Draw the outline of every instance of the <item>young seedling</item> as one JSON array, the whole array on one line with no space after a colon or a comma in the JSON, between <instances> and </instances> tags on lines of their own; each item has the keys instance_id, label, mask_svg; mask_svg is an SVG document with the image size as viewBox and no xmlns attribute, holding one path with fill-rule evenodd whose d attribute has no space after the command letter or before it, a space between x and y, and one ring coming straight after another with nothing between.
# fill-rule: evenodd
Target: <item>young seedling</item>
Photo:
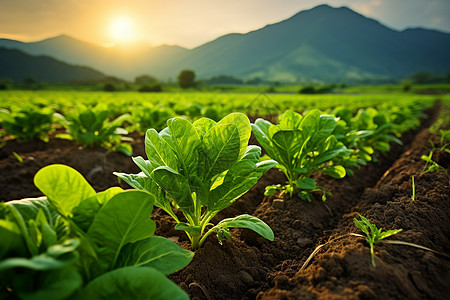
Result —
<instances>
[{"instance_id":1,"label":"young seedling","mask_svg":"<svg viewBox=\"0 0 450 300\"><path fill-rule=\"evenodd\" d=\"M412 201L415 201L415 179L413 174L412 179L412 198L411 196Z\"/></svg>"},{"instance_id":2,"label":"young seedling","mask_svg":"<svg viewBox=\"0 0 450 300\"><path fill-rule=\"evenodd\" d=\"M176 229L185 231L191 242L192 249L197 250L211 233L216 232L220 242L222 237L230 238L229 228L248 228L268 239L273 240L273 232L267 224L255 217L244 215L222 220L216 225L210 223L211 219L219 212L230 205L253 186L263 174L277 164L274 160L259 162L261 150L258 146L248 145L251 132L250 122L243 113L232 113L218 122L206 118L202 118L192 123L182 118L172 118L167 121L168 127L160 132L150 128L146 133L145 146L148 161L141 157L134 157L134 161L143 172L136 174L113 173L136 189L143 190L155 196L155 205L167 212L177 222ZM186 221L182 220L174 213L173 209L179 209L183 214Z\"/></svg>"},{"instance_id":3,"label":"young seedling","mask_svg":"<svg viewBox=\"0 0 450 300\"><path fill-rule=\"evenodd\" d=\"M445 168L441 166L436 162L432 159L433 153L433 151L430 151L429 155L422 155L421 159L425 161L427 163L426 164L422 172L423 174L426 173L430 172L432 173L434 172L445 173L447 172Z\"/></svg>"},{"instance_id":4,"label":"young seedling","mask_svg":"<svg viewBox=\"0 0 450 300\"><path fill-rule=\"evenodd\" d=\"M359 214L358 215L361 219L360 221L354 218L355 226L362 230L366 235L366 241L369 243L370 247L371 258L373 267L376 267L375 261L374 256L375 258L374 251L374 245L379 243L383 239L398 233L403 229L397 229L385 231L383 233L382 228L377 229L376 225L372 224L364 217ZM370 228L370 233L369 231Z\"/></svg>"}]
</instances>

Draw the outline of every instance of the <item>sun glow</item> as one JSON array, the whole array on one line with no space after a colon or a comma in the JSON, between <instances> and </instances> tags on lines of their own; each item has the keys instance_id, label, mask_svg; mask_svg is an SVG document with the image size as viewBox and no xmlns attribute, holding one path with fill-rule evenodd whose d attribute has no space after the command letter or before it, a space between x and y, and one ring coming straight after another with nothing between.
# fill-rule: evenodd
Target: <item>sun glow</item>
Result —
<instances>
[{"instance_id":1,"label":"sun glow","mask_svg":"<svg viewBox=\"0 0 450 300\"><path fill-rule=\"evenodd\" d=\"M113 39L114 43L128 43L135 42L137 37L136 34L133 22L130 18L122 17L115 19L110 23L110 34Z\"/></svg>"}]
</instances>

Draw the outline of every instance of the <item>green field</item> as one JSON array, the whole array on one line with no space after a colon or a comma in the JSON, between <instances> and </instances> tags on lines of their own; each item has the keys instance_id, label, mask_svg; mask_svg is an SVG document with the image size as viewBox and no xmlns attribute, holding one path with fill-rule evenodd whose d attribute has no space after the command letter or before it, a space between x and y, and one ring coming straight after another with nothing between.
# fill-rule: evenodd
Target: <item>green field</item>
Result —
<instances>
[{"instance_id":1,"label":"green field","mask_svg":"<svg viewBox=\"0 0 450 300\"><path fill-rule=\"evenodd\" d=\"M132 112L133 108L145 105L151 105L157 107L169 107L179 112L186 110L204 110L209 107L213 107L225 114L234 111L244 112L252 115L256 114L261 115L279 113L286 109L291 109L297 111L314 108L324 109L343 105L352 108L396 104L400 105L405 102L443 100L449 99L450 95L435 95L404 93L395 89L390 91L386 88L372 89L354 88L348 89L348 93L307 95L294 93L233 93L199 92L149 93L127 92L117 92L113 93L93 91L18 91L0 91L0 107L14 110L14 107L32 104L42 107L51 105L57 111L63 112L80 103L88 105L95 105L99 103L107 104L110 109L116 113Z\"/></svg>"}]
</instances>

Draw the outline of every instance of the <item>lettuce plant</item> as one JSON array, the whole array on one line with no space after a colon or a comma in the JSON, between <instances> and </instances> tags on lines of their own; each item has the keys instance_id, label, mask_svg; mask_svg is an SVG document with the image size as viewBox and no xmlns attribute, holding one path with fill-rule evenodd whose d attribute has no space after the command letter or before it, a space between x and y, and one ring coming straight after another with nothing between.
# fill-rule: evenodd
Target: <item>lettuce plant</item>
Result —
<instances>
[{"instance_id":1,"label":"lettuce plant","mask_svg":"<svg viewBox=\"0 0 450 300\"><path fill-rule=\"evenodd\" d=\"M215 225L210 223L211 219L220 211L229 206L239 197L248 191L266 171L275 166L276 162L271 160L259 162L261 150L258 146L248 146L248 142L251 132L250 122L244 114L238 113L232 113L217 122L207 118L202 118L192 123L182 118L172 118L167 121L167 127L159 133L153 129L146 131L145 148L148 160L141 157L134 157L134 161L143 172L136 174L114 173L119 177L136 189L144 190L155 196L155 205L167 212L177 222L176 229L184 230L191 242L192 249L198 249L212 232L217 232L219 240L223 237L230 238L229 228L235 227L251 229L270 240L274 238L272 230L263 221L248 215L243 215L221 221ZM180 220L174 212L173 208L180 209L187 222Z\"/></svg>"},{"instance_id":2,"label":"lettuce plant","mask_svg":"<svg viewBox=\"0 0 450 300\"><path fill-rule=\"evenodd\" d=\"M62 124L67 130L69 134L61 134L57 136L60 138L65 138L77 141L80 145L88 147L104 147L112 150L121 152L127 155L132 155L132 150L131 145L126 143L122 143L122 140L127 140L121 136L128 134L128 133L125 129L120 127L131 116L128 114L123 114L111 121L109 121L110 111L105 105L100 104L94 107L90 107L80 104L73 111L68 113L64 116L59 114L55 114L60 120Z\"/></svg>"},{"instance_id":3,"label":"lettuce plant","mask_svg":"<svg viewBox=\"0 0 450 300\"><path fill-rule=\"evenodd\" d=\"M350 157L356 158L357 164L363 164L376 159L377 152L386 152L390 150L389 142L394 142L401 145L402 143L396 136L402 133L395 128L395 123L391 123L388 115L374 108L359 109L355 116L348 108L341 108L335 111L336 115L340 119L333 133L339 141L340 141L353 151L353 155Z\"/></svg>"},{"instance_id":4,"label":"lettuce plant","mask_svg":"<svg viewBox=\"0 0 450 300\"><path fill-rule=\"evenodd\" d=\"M53 122L53 112L51 108L40 108L30 105L28 105L16 110L10 111L4 109L0 109L0 126L3 127L7 134L22 141L30 141L36 139L40 139L48 142L48 134L52 128L51 126Z\"/></svg>"},{"instance_id":5,"label":"lettuce plant","mask_svg":"<svg viewBox=\"0 0 450 300\"><path fill-rule=\"evenodd\" d=\"M283 192L298 193L299 197L306 200L311 201L310 193L313 191L323 191L323 200L325 200L326 191L316 185L315 180L311 177L313 173L319 171L335 178L343 178L346 174L345 167L332 161L339 156L347 156L350 152L340 141L339 143L332 134L337 122L334 117L327 115L321 115L320 110L312 110L303 116L293 111L286 111L279 119L279 124L275 125L266 120L260 118L256 120L252 127L253 132L258 141L270 157L278 162L277 168L284 172L288 181L287 185L283 186L276 185L266 187L266 195L272 194L277 190L281 188Z\"/></svg>"},{"instance_id":6,"label":"lettuce plant","mask_svg":"<svg viewBox=\"0 0 450 300\"><path fill-rule=\"evenodd\" d=\"M116 187L97 193L93 189L81 175L72 168L62 165L53 165L42 168L35 176L35 184L47 197L12 201L0 204L0 236L2 243L0 250L0 298L17 297L24 299L66 299L70 297L90 299L103 299L107 297L141 299L146 298L163 299L188 299L186 293L164 276L186 266L192 259L194 253L182 249L170 240L161 237L153 236L155 224L149 217L153 207L154 197L146 192L133 190L125 191Z\"/></svg>"}]
</instances>

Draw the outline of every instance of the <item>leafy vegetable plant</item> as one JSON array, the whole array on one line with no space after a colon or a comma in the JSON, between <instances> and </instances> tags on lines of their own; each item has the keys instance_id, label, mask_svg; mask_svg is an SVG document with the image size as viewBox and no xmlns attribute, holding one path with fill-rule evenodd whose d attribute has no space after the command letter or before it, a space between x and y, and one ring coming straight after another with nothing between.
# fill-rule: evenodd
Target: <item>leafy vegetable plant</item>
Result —
<instances>
[{"instance_id":1,"label":"leafy vegetable plant","mask_svg":"<svg viewBox=\"0 0 450 300\"><path fill-rule=\"evenodd\" d=\"M35 176L35 184L47 197L12 201L0 204L0 236L2 243L0 254L0 299L17 296L24 299L48 298L55 299L66 299L70 297L90 299L118 298L187 299L187 294L164 276L186 266L192 259L194 253L182 249L170 240L161 237L153 236L155 224L149 217L153 207L154 197L148 193L134 190L124 191L119 188L111 188L103 192L96 193L81 175L72 168L62 165L53 165L42 168Z\"/></svg>"},{"instance_id":2,"label":"leafy vegetable plant","mask_svg":"<svg viewBox=\"0 0 450 300\"><path fill-rule=\"evenodd\" d=\"M192 249L198 249L212 232L216 232L220 242L222 237L230 238L229 228L235 227L251 229L268 239L273 241L274 235L269 226L257 218L247 215L243 215L221 221L215 225L210 223L211 219L221 210L231 205L239 197L248 191L266 171L275 166L276 162L271 160L259 162L261 150L258 146L248 146L251 130L250 123L247 117L241 113L232 113L217 122L207 118L202 118L192 123L182 118L172 118L167 121L167 127L159 133L153 129L146 131L145 146L148 161L141 157L134 157L134 161L143 172L136 174L114 173L119 177L136 189L144 190L155 196L155 205L161 208L174 218L177 223L175 229L184 230L191 242ZM181 221L174 212L173 208L179 208L185 217L186 222Z\"/></svg>"},{"instance_id":3,"label":"leafy vegetable plant","mask_svg":"<svg viewBox=\"0 0 450 300\"><path fill-rule=\"evenodd\" d=\"M51 127L53 120L53 112L50 107L44 108L39 108L31 105L27 105L17 110L10 111L5 109L0 109L0 124L9 135L23 141L30 141L36 139L40 139L48 142L48 134L52 127Z\"/></svg>"},{"instance_id":4,"label":"leafy vegetable plant","mask_svg":"<svg viewBox=\"0 0 450 300\"><path fill-rule=\"evenodd\" d=\"M310 193L313 191L323 191L323 200L326 199L326 191L317 186L312 174L318 171L322 172L336 178L343 178L346 174L345 168L332 160L338 157L350 155L350 151L331 134L335 128L337 120L333 117L328 115L321 115L320 110L312 110L303 116L293 111L286 111L284 115L279 117L279 124L275 125L266 120L260 118L256 120L252 127L253 132L259 142L267 152L268 156L278 162L277 168L283 171L287 178L288 184L282 187L283 192L298 193L299 197L306 200L311 201L311 197ZM266 195L273 194L280 186L270 186L266 188Z\"/></svg>"},{"instance_id":5,"label":"leafy vegetable plant","mask_svg":"<svg viewBox=\"0 0 450 300\"><path fill-rule=\"evenodd\" d=\"M398 233L402 231L402 229L389 230L383 232L381 228L377 229L376 225L372 224L364 217L358 214L361 220L354 219L355 226L362 230L366 235L366 241L369 243L370 247L371 259L373 267L376 267L375 261L374 250L374 245L379 243L383 239Z\"/></svg>"},{"instance_id":6,"label":"leafy vegetable plant","mask_svg":"<svg viewBox=\"0 0 450 300\"><path fill-rule=\"evenodd\" d=\"M137 129L140 132L144 133L147 129L151 128L155 128L156 130L160 130L165 128L166 121L170 118L174 116L175 114L171 109L163 107L154 106L148 103L143 103L142 106L135 107L132 111L132 119L133 127Z\"/></svg>"},{"instance_id":7,"label":"leafy vegetable plant","mask_svg":"<svg viewBox=\"0 0 450 300\"><path fill-rule=\"evenodd\" d=\"M61 134L57 136L61 138L73 139L83 146L90 147L96 146L101 147L105 147L114 151L118 151L128 155L132 155L132 149L130 144L121 142L127 138L121 137L129 132L119 126L131 116L128 114L124 114L111 121L109 121L110 112L105 105L99 104L94 107L90 107L80 104L73 111L68 113L64 116L59 114L57 116L68 130L68 134Z\"/></svg>"},{"instance_id":8,"label":"leafy vegetable plant","mask_svg":"<svg viewBox=\"0 0 450 300\"><path fill-rule=\"evenodd\" d=\"M352 157L356 156L358 159L357 163L364 165L365 163L376 159L377 151L382 153L390 150L389 142L394 142L399 144L403 143L394 135L401 134L395 127L395 123L390 122L388 115L372 107L371 108L359 109L355 115L347 108L340 108L335 111L336 115L340 120L333 133L339 141L343 142L346 146L354 152Z\"/></svg>"}]
</instances>

